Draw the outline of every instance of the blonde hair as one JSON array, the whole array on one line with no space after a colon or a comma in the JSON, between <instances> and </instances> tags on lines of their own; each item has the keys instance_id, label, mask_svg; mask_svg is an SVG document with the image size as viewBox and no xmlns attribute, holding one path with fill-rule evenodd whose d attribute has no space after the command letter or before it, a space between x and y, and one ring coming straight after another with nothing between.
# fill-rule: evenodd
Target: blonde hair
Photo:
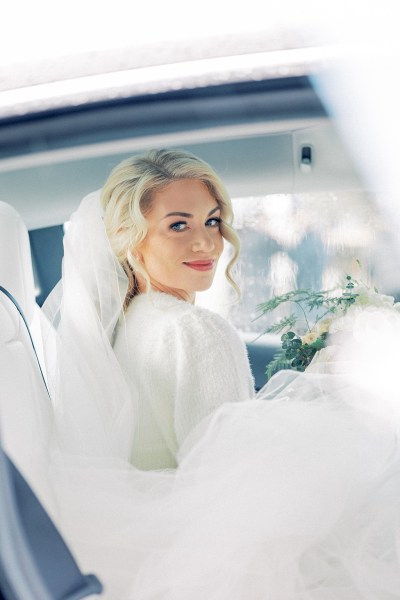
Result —
<instances>
[{"instance_id":1,"label":"blonde hair","mask_svg":"<svg viewBox=\"0 0 400 600\"><path fill-rule=\"evenodd\" d=\"M123 161L114 168L102 189L101 200L104 211L104 223L113 251L129 278L129 287L124 306L125 310L133 297L140 293L136 273L140 274L145 280L147 289L150 289L150 277L136 255L136 251L145 238L148 231L146 217L151 207L154 194L169 184L180 179L195 179L204 183L221 208L221 235L233 246L233 255L227 266L225 273L228 281L239 294L239 289L232 276L231 270L238 257L240 245L239 239L232 227L233 217L232 204L223 183L210 165L191 153L175 150L152 150L146 155L133 157Z\"/></svg>"}]
</instances>

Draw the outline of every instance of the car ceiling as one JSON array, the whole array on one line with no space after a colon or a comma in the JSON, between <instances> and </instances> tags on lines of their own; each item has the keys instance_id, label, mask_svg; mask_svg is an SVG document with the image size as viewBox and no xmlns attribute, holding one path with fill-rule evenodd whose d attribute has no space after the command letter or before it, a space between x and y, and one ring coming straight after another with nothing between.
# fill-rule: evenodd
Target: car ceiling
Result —
<instances>
[{"instance_id":1,"label":"car ceiling","mask_svg":"<svg viewBox=\"0 0 400 600\"><path fill-rule=\"evenodd\" d=\"M232 197L345 189L360 189L362 185L341 139L307 77L302 76L261 81L248 81L136 97L7 118L0 120L0 199L13 205L22 216L30 230L64 222L85 194L101 187L109 171L122 159L151 147L183 147L210 162L223 178ZM305 144L312 148L313 158L311 168L304 172L300 167L300 151Z\"/></svg>"}]
</instances>

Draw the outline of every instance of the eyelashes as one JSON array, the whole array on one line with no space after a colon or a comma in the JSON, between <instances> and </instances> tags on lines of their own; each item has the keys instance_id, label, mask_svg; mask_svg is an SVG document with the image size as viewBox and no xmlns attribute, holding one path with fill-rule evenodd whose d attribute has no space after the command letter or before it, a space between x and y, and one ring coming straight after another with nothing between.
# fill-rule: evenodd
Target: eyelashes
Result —
<instances>
[{"instance_id":1,"label":"eyelashes","mask_svg":"<svg viewBox=\"0 0 400 600\"><path fill-rule=\"evenodd\" d=\"M206 224L212 222L216 223L213 225L208 225L212 227L216 227L218 226L222 223L222 219L219 217L213 217L209 219Z\"/></svg>"},{"instance_id":2,"label":"eyelashes","mask_svg":"<svg viewBox=\"0 0 400 600\"><path fill-rule=\"evenodd\" d=\"M173 223L168 227L172 230L177 232L181 232L186 230L188 225L186 221L179 221L174 223ZM206 226L215 228L219 227L223 220L219 217L212 217L206 221Z\"/></svg>"},{"instance_id":3,"label":"eyelashes","mask_svg":"<svg viewBox=\"0 0 400 600\"><path fill-rule=\"evenodd\" d=\"M179 231L184 231L187 225L187 223L185 222L179 221L181 222L177 222L170 225L169 227L171 230L181 232Z\"/></svg>"}]
</instances>

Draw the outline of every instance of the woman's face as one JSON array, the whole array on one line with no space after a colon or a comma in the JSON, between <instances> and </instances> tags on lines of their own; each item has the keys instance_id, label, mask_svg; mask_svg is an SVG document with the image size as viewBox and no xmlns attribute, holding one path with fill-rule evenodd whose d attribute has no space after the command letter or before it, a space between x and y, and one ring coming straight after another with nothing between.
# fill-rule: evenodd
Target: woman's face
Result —
<instances>
[{"instance_id":1,"label":"woman's face","mask_svg":"<svg viewBox=\"0 0 400 600\"><path fill-rule=\"evenodd\" d=\"M182 179L171 183L154 194L151 208L146 217L148 224L148 232L139 249L139 255L149 275L153 288L163 291L194 302L196 292L208 289L213 281L218 260L223 250L223 240L220 230L220 210L219 205L202 182L194 179Z\"/></svg>"}]
</instances>

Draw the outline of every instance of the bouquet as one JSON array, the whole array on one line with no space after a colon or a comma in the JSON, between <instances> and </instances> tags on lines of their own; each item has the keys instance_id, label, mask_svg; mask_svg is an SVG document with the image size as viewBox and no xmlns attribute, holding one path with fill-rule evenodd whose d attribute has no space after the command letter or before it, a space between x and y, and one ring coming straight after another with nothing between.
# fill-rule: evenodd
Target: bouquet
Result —
<instances>
[{"instance_id":1,"label":"bouquet","mask_svg":"<svg viewBox=\"0 0 400 600\"><path fill-rule=\"evenodd\" d=\"M282 346L267 367L266 374L268 379L276 372L283 369L302 371L306 369L319 351L328 345L329 335L349 326L356 312L367 307L389 307L400 311L400 303L395 303L393 297L380 294L376 288L371 288L347 274L345 284L339 291L329 290L315 292L305 289L294 290L282 295L273 297L272 299L257 306L257 310L260 314L256 318L272 311L283 304L288 303L298 307L298 314L292 313L269 327L262 333L283 333L281 337Z\"/></svg>"}]
</instances>

